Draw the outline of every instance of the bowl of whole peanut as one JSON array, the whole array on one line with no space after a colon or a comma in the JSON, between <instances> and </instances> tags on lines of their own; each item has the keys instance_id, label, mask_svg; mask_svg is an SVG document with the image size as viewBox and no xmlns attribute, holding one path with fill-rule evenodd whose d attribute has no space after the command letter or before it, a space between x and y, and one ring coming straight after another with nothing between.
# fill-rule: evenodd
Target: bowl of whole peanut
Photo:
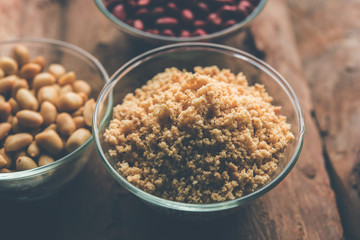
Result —
<instances>
[{"instance_id":1,"label":"bowl of whole peanut","mask_svg":"<svg viewBox=\"0 0 360 240\"><path fill-rule=\"evenodd\" d=\"M70 44L55 40L36 38L38 39L19 39L0 43L0 197L9 199L32 200L46 197L56 192L74 177L80 171L87 161L92 148L92 139L91 130L95 101L100 90L108 79L108 75L99 61L85 51Z\"/></svg>"},{"instance_id":2,"label":"bowl of whole peanut","mask_svg":"<svg viewBox=\"0 0 360 240\"><path fill-rule=\"evenodd\" d=\"M146 203L167 214L192 219L201 219L224 215L263 195L282 181L295 164L301 151L305 128L300 106L295 94L284 78L266 63L247 53L237 49L222 45L210 43L176 43L151 50L131 60L114 73L99 95L94 115L93 134L96 148L106 168L121 185Z\"/></svg>"},{"instance_id":3,"label":"bowl of whole peanut","mask_svg":"<svg viewBox=\"0 0 360 240\"><path fill-rule=\"evenodd\" d=\"M261 12L267 0L210 0L206 1L200 0L94 0L100 11L122 31L140 39L155 43L163 43L197 41L208 41L217 38L223 37L236 32L255 18Z\"/></svg>"}]
</instances>

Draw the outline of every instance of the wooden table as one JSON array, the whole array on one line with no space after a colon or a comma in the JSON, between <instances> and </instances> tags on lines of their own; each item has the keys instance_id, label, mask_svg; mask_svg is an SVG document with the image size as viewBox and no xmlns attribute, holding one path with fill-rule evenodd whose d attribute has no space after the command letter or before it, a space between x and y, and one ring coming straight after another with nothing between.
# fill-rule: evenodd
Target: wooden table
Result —
<instances>
[{"instance_id":1,"label":"wooden table","mask_svg":"<svg viewBox=\"0 0 360 240\"><path fill-rule=\"evenodd\" d=\"M160 215L126 192L110 177L95 153L79 176L63 190L53 197L39 201L26 203L0 201L0 239L343 239L360 239L360 145L358 140L360 135L360 0L341 1L333 0L269 0L263 12L243 31L222 43L245 50L263 59L280 72L289 82L300 100L305 118L307 130L303 151L295 167L285 180L273 190L233 215L208 222L187 222ZM45 37L63 40L82 47L100 60L110 75L123 63L153 46L135 44L127 40L97 9L92 1L71 0L0 0L0 41L21 37Z\"/></svg>"}]
</instances>

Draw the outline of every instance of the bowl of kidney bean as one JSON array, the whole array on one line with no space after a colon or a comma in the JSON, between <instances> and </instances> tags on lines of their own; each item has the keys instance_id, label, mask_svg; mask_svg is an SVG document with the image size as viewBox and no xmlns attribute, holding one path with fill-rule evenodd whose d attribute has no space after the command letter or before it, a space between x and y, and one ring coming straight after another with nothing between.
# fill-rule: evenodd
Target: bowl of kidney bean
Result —
<instances>
[{"instance_id":1,"label":"bowl of kidney bean","mask_svg":"<svg viewBox=\"0 0 360 240\"><path fill-rule=\"evenodd\" d=\"M267 0L94 0L97 6L106 17L116 24L119 29L133 36L145 39L164 43L194 41L207 41L224 36L237 31L256 17L263 8Z\"/></svg>"}]
</instances>

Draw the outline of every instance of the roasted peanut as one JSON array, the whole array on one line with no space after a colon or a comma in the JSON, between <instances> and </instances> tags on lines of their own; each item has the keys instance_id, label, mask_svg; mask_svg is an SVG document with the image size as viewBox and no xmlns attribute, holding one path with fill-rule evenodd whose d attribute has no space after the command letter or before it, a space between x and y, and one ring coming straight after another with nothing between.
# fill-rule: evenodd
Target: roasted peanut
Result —
<instances>
[{"instance_id":1,"label":"roasted peanut","mask_svg":"<svg viewBox=\"0 0 360 240\"><path fill-rule=\"evenodd\" d=\"M31 63L35 63L37 64L41 67L41 71L42 70L45 68L46 62L45 58L41 56L38 56L31 60Z\"/></svg>"},{"instance_id":2,"label":"roasted peanut","mask_svg":"<svg viewBox=\"0 0 360 240\"><path fill-rule=\"evenodd\" d=\"M65 67L59 64L51 64L49 67L49 72L54 75L57 80L61 79L59 78L62 77L66 72L66 71Z\"/></svg>"},{"instance_id":3,"label":"roasted peanut","mask_svg":"<svg viewBox=\"0 0 360 240\"><path fill-rule=\"evenodd\" d=\"M18 133L22 130L20 126L19 125L18 120L16 116L12 117L10 122L12 126L12 132L17 133Z\"/></svg>"},{"instance_id":4,"label":"roasted peanut","mask_svg":"<svg viewBox=\"0 0 360 240\"><path fill-rule=\"evenodd\" d=\"M28 146L27 153L29 156L34 158L35 157L39 156L40 152L40 150L36 142L37 141L34 141Z\"/></svg>"},{"instance_id":5,"label":"roasted peanut","mask_svg":"<svg viewBox=\"0 0 360 240\"><path fill-rule=\"evenodd\" d=\"M73 88L71 84L69 84L62 86L59 90L59 96L65 95L64 94L69 92L73 92Z\"/></svg>"},{"instance_id":6,"label":"roasted peanut","mask_svg":"<svg viewBox=\"0 0 360 240\"><path fill-rule=\"evenodd\" d=\"M57 125L54 123L51 124L42 131L52 130L56 132L57 132Z\"/></svg>"},{"instance_id":7,"label":"roasted peanut","mask_svg":"<svg viewBox=\"0 0 360 240\"><path fill-rule=\"evenodd\" d=\"M86 94L88 96L89 96L91 92L91 88L89 84L86 81L82 80L76 80L73 84L73 90L78 93L82 92Z\"/></svg>"},{"instance_id":8,"label":"roasted peanut","mask_svg":"<svg viewBox=\"0 0 360 240\"><path fill-rule=\"evenodd\" d=\"M5 75L4 69L3 71L1 67L0 69L0 78L4 77Z\"/></svg>"},{"instance_id":9,"label":"roasted peanut","mask_svg":"<svg viewBox=\"0 0 360 240\"><path fill-rule=\"evenodd\" d=\"M73 117L73 120L76 126L76 129L83 128L87 127L86 126L85 121L83 116L77 116Z\"/></svg>"},{"instance_id":10,"label":"roasted peanut","mask_svg":"<svg viewBox=\"0 0 360 240\"><path fill-rule=\"evenodd\" d=\"M17 91L22 88L29 89L29 86L27 80L23 79L17 79L12 87L11 94L11 95L14 99L16 96Z\"/></svg>"},{"instance_id":11,"label":"roasted peanut","mask_svg":"<svg viewBox=\"0 0 360 240\"><path fill-rule=\"evenodd\" d=\"M12 88L16 81L18 79L16 75L11 75L0 79L0 94L4 94L12 90Z\"/></svg>"},{"instance_id":12,"label":"roasted peanut","mask_svg":"<svg viewBox=\"0 0 360 240\"><path fill-rule=\"evenodd\" d=\"M4 96L2 95L0 95L0 102L6 102L6 100Z\"/></svg>"},{"instance_id":13,"label":"roasted peanut","mask_svg":"<svg viewBox=\"0 0 360 240\"><path fill-rule=\"evenodd\" d=\"M14 98L10 98L8 101L9 105L10 103L11 109L11 113L15 115L19 110L20 108L18 104Z\"/></svg>"},{"instance_id":14,"label":"roasted peanut","mask_svg":"<svg viewBox=\"0 0 360 240\"><path fill-rule=\"evenodd\" d=\"M83 101L81 97L76 93L72 92L68 92L61 96L60 96L59 100L58 107L60 111L66 111L70 112L75 110L79 108L79 107L83 105Z\"/></svg>"},{"instance_id":15,"label":"roasted peanut","mask_svg":"<svg viewBox=\"0 0 360 240\"><path fill-rule=\"evenodd\" d=\"M30 62L22 66L20 70L20 75L25 78L27 79L31 79L32 78L37 74L41 72L42 68L39 64Z\"/></svg>"},{"instance_id":16,"label":"roasted peanut","mask_svg":"<svg viewBox=\"0 0 360 240\"><path fill-rule=\"evenodd\" d=\"M62 76L58 79L58 83L61 87L62 86L69 84L73 84L74 83L76 79L76 75L75 72L71 71L67 73Z\"/></svg>"},{"instance_id":17,"label":"roasted peanut","mask_svg":"<svg viewBox=\"0 0 360 240\"><path fill-rule=\"evenodd\" d=\"M29 52L27 47L23 45L17 45L14 49L14 56L18 64L21 66L29 62L30 57L29 56Z\"/></svg>"},{"instance_id":18,"label":"roasted peanut","mask_svg":"<svg viewBox=\"0 0 360 240\"><path fill-rule=\"evenodd\" d=\"M84 128L79 128L81 129L77 129L74 133L72 133L66 143L65 147L67 151L67 152L71 152L78 148L79 147L84 143L86 142L86 141L91 135L90 131Z\"/></svg>"},{"instance_id":19,"label":"roasted peanut","mask_svg":"<svg viewBox=\"0 0 360 240\"><path fill-rule=\"evenodd\" d=\"M7 122L3 122L5 123L0 123L0 142L3 138L7 136L11 129L11 124Z\"/></svg>"},{"instance_id":20,"label":"roasted peanut","mask_svg":"<svg viewBox=\"0 0 360 240\"><path fill-rule=\"evenodd\" d=\"M5 159L6 163L4 167L6 168L10 168L12 164L12 160L10 156L6 153L4 148L1 148L0 151L0 155Z\"/></svg>"},{"instance_id":21,"label":"roasted peanut","mask_svg":"<svg viewBox=\"0 0 360 240\"><path fill-rule=\"evenodd\" d=\"M45 86L41 88L40 88L37 95L40 104L41 103L45 101L48 101L55 105L55 107L58 103L58 92L55 88L54 86Z\"/></svg>"},{"instance_id":22,"label":"roasted peanut","mask_svg":"<svg viewBox=\"0 0 360 240\"><path fill-rule=\"evenodd\" d=\"M44 120L44 125L48 125L55 122L57 115L57 110L55 106L55 105L48 101L44 101L41 105L40 109L40 113Z\"/></svg>"},{"instance_id":23,"label":"roasted peanut","mask_svg":"<svg viewBox=\"0 0 360 240\"><path fill-rule=\"evenodd\" d=\"M7 137L5 141L4 147L6 152L12 152L17 151L23 148L28 146L33 140L33 136L31 134L27 133L19 133Z\"/></svg>"},{"instance_id":24,"label":"roasted peanut","mask_svg":"<svg viewBox=\"0 0 360 240\"><path fill-rule=\"evenodd\" d=\"M59 135L54 131L52 130L46 130L36 135L35 138L37 144L50 154L55 155L59 153L60 153L63 148L63 142Z\"/></svg>"},{"instance_id":25,"label":"roasted peanut","mask_svg":"<svg viewBox=\"0 0 360 240\"><path fill-rule=\"evenodd\" d=\"M56 82L56 78L51 74L46 72L43 72L36 75L33 80L33 89L36 91L42 87L45 86L54 84Z\"/></svg>"},{"instance_id":26,"label":"roasted peanut","mask_svg":"<svg viewBox=\"0 0 360 240\"><path fill-rule=\"evenodd\" d=\"M41 114L35 111L27 110L22 110L18 112L17 112L16 116L20 125L24 127L36 128L37 127L41 126L44 120Z\"/></svg>"},{"instance_id":27,"label":"roasted peanut","mask_svg":"<svg viewBox=\"0 0 360 240\"><path fill-rule=\"evenodd\" d=\"M5 159L1 154L0 157L0 168L6 167L5 166L7 163Z\"/></svg>"},{"instance_id":28,"label":"roasted peanut","mask_svg":"<svg viewBox=\"0 0 360 240\"><path fill-rule=\"evenodd\" d=\"M11 173L12 171L6 168L1 168L0 171L0 173Z\"/></svg>"},{"instance_id":29,"label":"roasted peanut","mask_svg":"<svg viewBox=\"0 0 360 240\"><path fill-rule=\"evenodd\" d=\"M26 109L35 111L38 109L39 105L38 101L34 95L27 89L23 88L22 88L18 90L16 94L16 100L19 105L22 109Z\"/></svg>"},{"instance_id":30,"label":"roasted peanut","mask_svg":"<svg viewBox=\"0 0 360 240\"><path fill-rule=\"evenodd\" d=\"M42 166L50 164L54 162L54 158L50 157L52 156L46 155L42 155L39 157L38 164L40 166Z\"/></svg>"},{"instance_id":31,"label":"roasted peanut","mask_svg":"<svg viewBox=\"0 0 360 240\"><path fill-rule=\"evenodd\" d=\"M85 122L87 126L91 127L92 125L93 114L95 109L96 104L94 99L91 99L87 101L84 106L84 114L83 112Z\"/></svg>"},{"instance_id":32,"label":"roasted peanut","mask_svg":"<svg viewBox=\"0 0 360 240\"><path fill-rule=\"evenodd\" d=\"M36 168L38 167L34 160L26 156L20 156L22 157L18 157L16 161L16 170L18 171L22 171Z\"/></svg>"},{"instance_id":33,"label":"roasted peanut","mask_svg":"<svg viewBox=\"0 0 360 240\"><path fill-rule=\"evenodd\" d=\"M84 106L79 107L74 113L72 113L73 118L74 117L79 116L83 116L84 108Z\"/></svg>"},{"instance_id":34,"label":"roasted peanut","mask_svg":"<svg viewBox=\"0 0 360 240\"><path fill-rule=\"evenodd\" d=\"M11 105L7 102L0 102L0 122L7 121L7 120L11 113Z\"/></svg>"},{"instance_id":35,"label":"roasted peanut","mask_svg":"<svg viewBox=\"0 0 360 240\"><path fill-rule=\"evenodd\" d=\"M58 129L62 136L69 136L76 130L76 126L70 114L64 112L57 115L56 122Z\"/></svg>"},{"instance_id":36,"label":"roasted peanut","mask_svg":"<svg viewBox=\"0 0 360 240\"><path fill-rule=\"evenodd\" d=\"M18 70L18 64L14 59L10 57L7 57L3 56L5 57L0 57L0 68L4 71L6 75L9 75L16 74Z\"/></svg>"}]
</instances>

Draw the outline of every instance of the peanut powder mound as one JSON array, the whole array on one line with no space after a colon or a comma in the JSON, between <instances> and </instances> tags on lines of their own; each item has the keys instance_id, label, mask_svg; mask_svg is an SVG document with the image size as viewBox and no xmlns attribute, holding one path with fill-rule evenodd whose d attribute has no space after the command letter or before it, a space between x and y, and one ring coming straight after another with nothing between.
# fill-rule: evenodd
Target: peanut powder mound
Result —
<instances>
[{"instance_id":1,"label":"peanut powder mound","mask_svg":"<svg viewBox=\"0 0 360 240\"><path fill-rule=\"evenodd\" d=\"M245 76L241 73L235 75L226 69L220 70L215 66L209 67L195 67L195 74L173 68L169 68L158 74L140 89L136 89L134 94L128 94L121 105L114 107L113 118L104 134L105 140L110 146L109 155L116 159L118 170L130 183L147 192L166 199L189 203L209 203L235 199L252 192L268 181L276 169L287 145L294 137L284 116L279 115L280 107L271 105L272 98L266 92L263 85L248 86Z\"/></svg>"}]
</instances>

